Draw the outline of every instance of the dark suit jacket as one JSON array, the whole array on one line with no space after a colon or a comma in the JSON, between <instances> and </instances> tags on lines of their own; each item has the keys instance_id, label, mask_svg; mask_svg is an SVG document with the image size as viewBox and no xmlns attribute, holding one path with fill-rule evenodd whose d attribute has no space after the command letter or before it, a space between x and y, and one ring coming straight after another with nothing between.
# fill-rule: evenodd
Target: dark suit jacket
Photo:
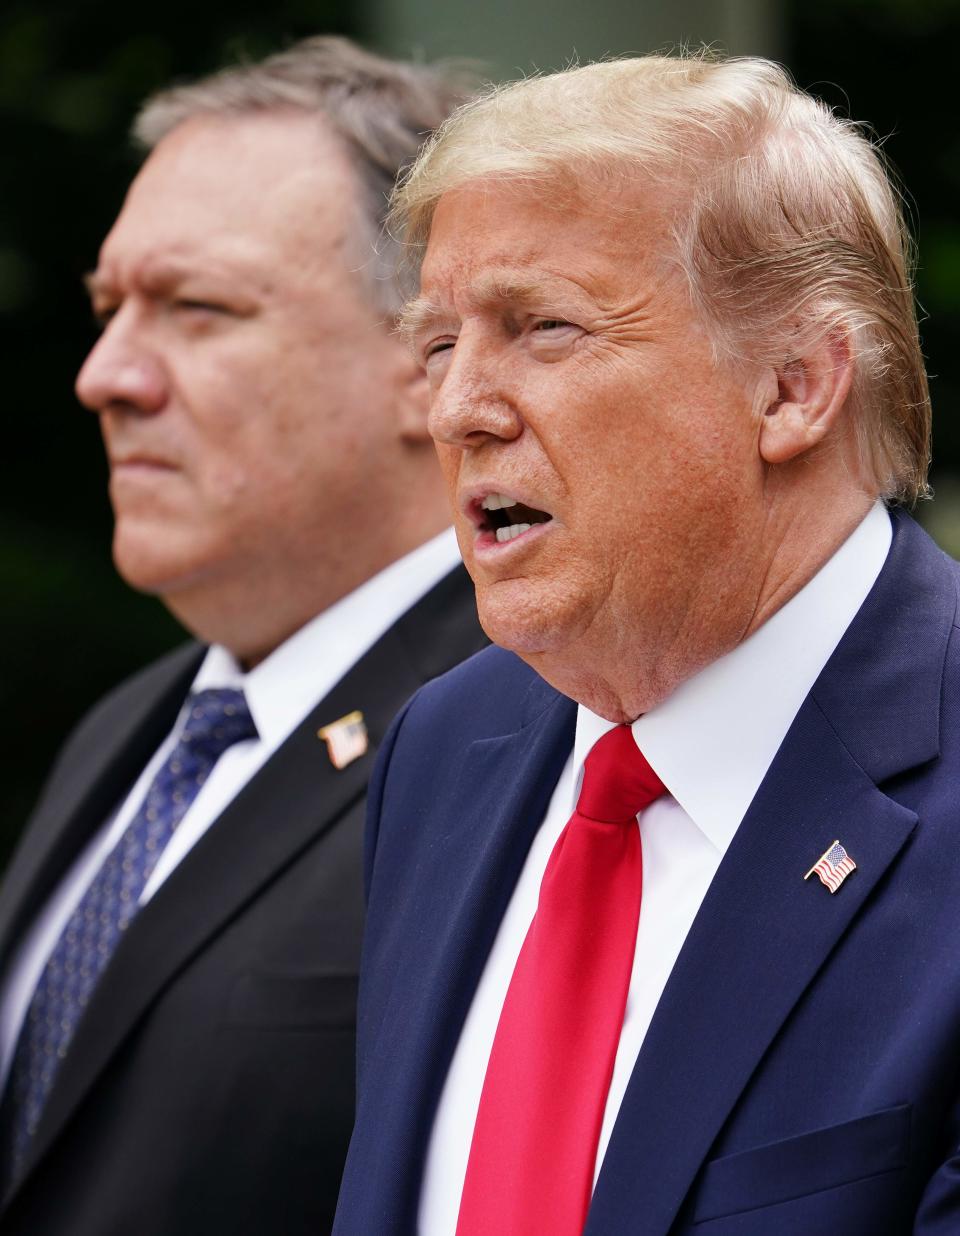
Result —
<instances>
[{"instance_id":1,"label":"dark suit jacket","mask_svg":"<svg viewBox=\"0 0 960 1236\"><path fill-rule=\"evenodd\" d=\"M960 651L956 628L960 572L907 517L899 516L890 556L873 590L807 698L724 858L675 965L639 1055L604 1161L586 1225L587 1236L902 1236L960 1233ZM422 691L402 714L384 744L370 791L369 913L360 1001L358 1114L335 1229L339 1236L405 1236L412 1233L427 1138L449 1061L503 911L572 743L575 708L508 653L491 649ZM859 865L835 895L803 875L837 837Z\"/></svg>"},{"instance_id":2,"label":"dark suit jacket","mask_svg":"<svg viewBox=\"0 0 960 1236\"><path fill-rule=\"evenodd\" d=\"M45 1110L26 1174L0 1219L3 1236L318 1236L329 1231L353 1114L355 1003L362 910L362 817L373 752L337 772L316 734L318 727L359 707L376 748L396 710L414 690L485 643L476 620L472 584L459 567L391 628L293 733L204 836L134 921L90 1001ZM119 688L93 711L66 745L7 875L0 898L0 956L3 962L81 847L119 802L172 725L204 651L194 644L168 656Z\"/></svg>"}]
</instances>

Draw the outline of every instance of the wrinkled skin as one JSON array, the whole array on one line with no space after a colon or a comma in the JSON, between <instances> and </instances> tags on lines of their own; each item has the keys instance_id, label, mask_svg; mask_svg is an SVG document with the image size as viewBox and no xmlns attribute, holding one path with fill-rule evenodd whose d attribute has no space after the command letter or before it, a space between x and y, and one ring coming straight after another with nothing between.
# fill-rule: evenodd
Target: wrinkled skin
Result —
<instances>
[{"instance_id":1,"label":"wrinkled skin","mask_svg":"<svg viewBox=\"0 0 960 1236\"><path fill-rule=\"evenodd\" d=\"M780 373L771 368L717 363L678 266L670 261L669 218L638 198L632 212L593 203L584 195L560 205L545 189L482 181L444 195L436 209L422 272L421 296L407 311L408 334L431 385L431 426L455 510L461 550L476 584L481 621L493 640L516 651L555 686L613 720L630 720L668 695L678 683L740 642L805 582L866 513L873 496L852 464L842 409L849 382L843 349L838 365L815 356ZM505 545L478 532L478 501L489 492L509 494L552 518Z\"/></svg>"},{"instance_id":2,"label":"wrinkled skin","mask_svg":"<svg viewBox=\"0 0 960 1236\"><path fill-rule=\"evenodd\" d=\"M358 185L346 155L316 120L295 113L237 118L193 118L162 139L137 177L101 252L90 290L104 330L77 379L78 398L99 415L111 468L110 493L116 517L114 556L119 570L131 585L157 594L201 638L221 641L252 664L306 621L448 522L426 428L426 389L420 374L378 311L358 269L364 260L356 223Z\"/></svg>"}]
</instances>

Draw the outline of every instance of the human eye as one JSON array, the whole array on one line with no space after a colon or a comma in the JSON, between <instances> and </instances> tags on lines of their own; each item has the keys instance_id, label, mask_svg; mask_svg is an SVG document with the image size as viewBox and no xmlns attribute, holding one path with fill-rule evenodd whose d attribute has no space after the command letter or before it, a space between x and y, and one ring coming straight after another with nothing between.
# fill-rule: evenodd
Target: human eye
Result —
<instances>
[{"instance_id":1,"label":"human eye","mask_svg":"<svg viewBox=\"0 0 960 1236\"><path fill-rule=\"evenodd\" d=\"M222 296L187 293L179 293L166 299L165 312L178 329L194 334L216 333L227 327L236 319L246 316L230 299Z\"/></svg>"},{"instance_id":2,"label":"human eye","mask_svg":"<svg viewBox=\"0 0 960 1236\"><path fill-rule=\"evenodd\" d=\"M428 370L440 363L445 359L446 354L452 351L456 343L456 337L449 335L444 335L427 341L420 346L419 351L421 362Z\"/></svg>"},{"instance_id":3,"label":"human eye","mask_svg":"<svg viewBox=\"0 0 960 1236\"><path fill-rule=\"evenodd\" d=\"M208 314L225 315L231 312L230 307L222 301L197 297L177 297L172 303L172 307L177 311L195 314Z\"/></svg>"},{"instance_id":4,"label":"human eye","mask_svg":"<svg viewBox=\"0 0 960 1236\"><path fill-rule=\"evenodd\" d=\"M536 353L542 353L546 356L565 355L567 349L574 344L582 332L579 326L565 318L548 316L536 316L529 320L527 328L530 345Z\"/></svg>"}]
</instances>

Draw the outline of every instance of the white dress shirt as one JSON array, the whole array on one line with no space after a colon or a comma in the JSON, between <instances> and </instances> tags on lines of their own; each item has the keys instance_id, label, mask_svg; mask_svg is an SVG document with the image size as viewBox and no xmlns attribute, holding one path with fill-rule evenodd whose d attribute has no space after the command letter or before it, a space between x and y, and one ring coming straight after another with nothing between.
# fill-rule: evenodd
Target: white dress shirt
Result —
<instances>
[{"instance_id":1,"label":"white dress shirt","mask_svg":"<svg viewBox=\"0 0 960 1236\"><path fill-rule=\"evenodd\" d=\"M306 716L393 623L461 561L453 529L448 529L377 574L299 630L247 674L225 648L215 645L208 650L190 690L233 687L243 690L259 737L234 744L221 755L160 857L140 897L140 906L147 902L215 820ZM5 1084L20 1028L44 965L83 894L135 815L153 779L178 742L189 711L186 701L173 727L115 813L94 836L52 894L23 938L0 985L0 1089Z\"/></svg>"},{"instance_id":2,"label":"white dress shirt","mask_svg":"<svg viewBox=\"0 0 960 1236\"><path fill-rule=\"evenodd\" d=\"M891 543L892 529L886 510L879 503L809 583L741 645L681 685L668 699L632 724L634 739L668 790L638 817L643 856L643 894L631 981L611 1086L608 1094L595 1167L595 1182L639 1050L684 940L729 845L806 696L879 575ZM419 1207L419 1236L454 1236L474 1125L494 1036L519 952L533 917L547 860L576 803L584 760L595 742L614 725L581 706L578 711L575 743L529 853L480 980L442 1091L429 1143Z\"/></svg>"}]
</instances>

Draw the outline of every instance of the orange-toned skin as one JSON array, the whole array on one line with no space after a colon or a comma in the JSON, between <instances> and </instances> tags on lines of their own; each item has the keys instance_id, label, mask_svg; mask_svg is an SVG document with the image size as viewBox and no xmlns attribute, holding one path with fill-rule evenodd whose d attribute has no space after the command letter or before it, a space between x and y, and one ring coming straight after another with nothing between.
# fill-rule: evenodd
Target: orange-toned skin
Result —
<instances>
[{"instance_id":1,"label":"orange-toned skin","mask_svg":"<svg viewBox=\"0 0 960 1236\"><path fill-rule=\"evenodd\" d=\"M837 337L777 368L717 363L670 250L669 217L662 205L622 191L618 201L551 197L551 186L522 187L489 180L445 194L435 213L423 268L421 298L411 315L413 349L429 375L432 405L430 423L454 506L462 553L476 584L481 621L493 640L516 651L554 686L613 721L630 720L665 698L681 681L743 640L804 584L864 516L876 495L858 467L845 407L851 375L845 340ZM477 533L476 501L488 492L503 492L550 513L552 521L502 546Z\"/></svg>"}]
</instances>

